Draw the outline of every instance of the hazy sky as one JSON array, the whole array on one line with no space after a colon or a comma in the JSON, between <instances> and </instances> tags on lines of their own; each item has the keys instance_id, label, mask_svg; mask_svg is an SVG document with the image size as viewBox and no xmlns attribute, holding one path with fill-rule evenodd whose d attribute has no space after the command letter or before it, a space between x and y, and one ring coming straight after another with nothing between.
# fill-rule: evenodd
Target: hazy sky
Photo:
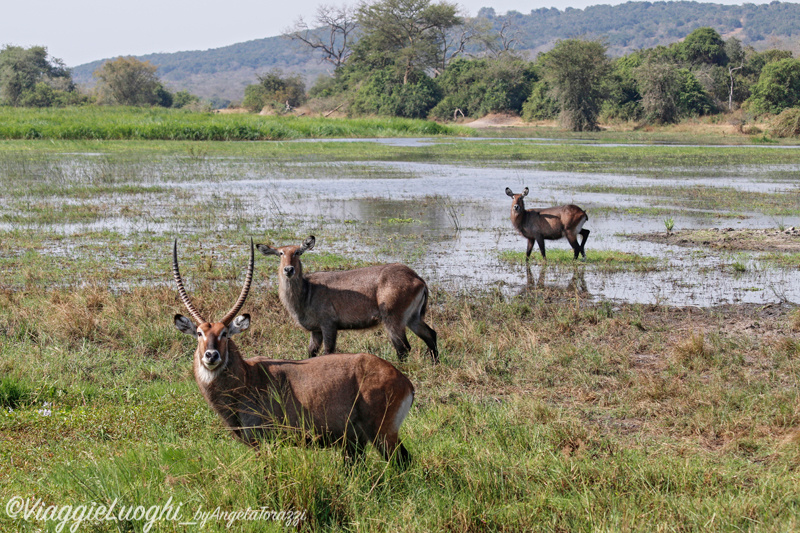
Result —
<instances>
[{"instance_id":1,"label":"hazy sky","mask_svg":"<svg viewBox=\"0 0 800 533\"><path fill-rule=\"evenodd\" d=\"M95 60L124 55L142 55L150 53L210 49L255 39L279 35L301 15L308 21L312 21L317 7L322 4L356 4L356 0L303 0L285 1L263 0L49 0L9 0L4 2L3 13L0 19L0 45L10 44L28 47L34 45L46 46L51 57L63 59L68 66L75 66ZM555 7L562 10L568 7L581 8L598 4L618 5L624 0L454 0L473 17L481 7L492 6L499 15L512 9L524 13L542 7ZM743 0L716 0L715 3L742 4ZM768 3L769 0L751 0L747 3Z\"/></svg>"}]
</instances>

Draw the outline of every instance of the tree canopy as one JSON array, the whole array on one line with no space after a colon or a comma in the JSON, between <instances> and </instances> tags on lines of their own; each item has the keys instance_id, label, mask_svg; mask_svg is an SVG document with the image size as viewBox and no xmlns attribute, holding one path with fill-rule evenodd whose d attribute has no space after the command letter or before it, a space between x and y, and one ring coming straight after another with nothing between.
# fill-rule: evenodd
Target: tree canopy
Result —
<instances>
[{"instance_id":1,"label":"tree canopy","mask_svg":"<svg viewBox=\"0 0 800 533\"><path fill-rule=\"evenodd\" d=\"M141 61L132 56L128 57L121 56L116 59L105 62L100 68L95 71L95 77L99 80L98 91L101 102L106 102L132 106L155 105L162 103L163 97L163 88L156 73L157 67L148 61Z\"/></svg>"},{"instance_id":2,"label":"tree canopy","mask_svg":"<svg viewBox=\"0 0 800 533\"><path fill-rule=\"evenodd\" d=\"M549 52L540 57L544 79L549 83L551 96L560 106L560 121L565 128L575 131L591 131L597 129L597 120L605 90L605 81L610 71L610 61L606 54L606 46L599 42L570 39L560 42Z\"/></svg>"},{"instance_id":3,"label":"tree canopy","mask_svg":"<svg viewBox=\"0 0 800 533\"><path fill-rule=\"evenodd\" d=\"M56 105L65 105L82 101L82 97L77 93L75 85L72 80L71 73L60 59L48 57L47 49L42 46L33 46L29 48L8 45L0 49L0 100L4 105L45 107Z\"/></svg>"}]
</instances>

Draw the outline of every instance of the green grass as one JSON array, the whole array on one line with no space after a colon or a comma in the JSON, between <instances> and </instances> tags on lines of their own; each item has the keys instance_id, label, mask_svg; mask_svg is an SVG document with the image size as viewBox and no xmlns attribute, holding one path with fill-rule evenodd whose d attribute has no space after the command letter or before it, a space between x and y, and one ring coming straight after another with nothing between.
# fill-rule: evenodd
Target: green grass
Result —
<instances>
[{"instance_id":1,"label":"green grass","mask_svg":"<svg viewBox=\"0 0 800 533\"><path fill-rule=\"evenodd\" d=\"M585 261L581 256L578 260L574 260L574 252L570 249L551 248L546 248L547 257L546 262L558 265L571 265L578 266L585 265L594 269L604 271L626 270L645 271L654 269L657 265L656 258L637 254L610 250L594 250L588 251ZM525 251L520 252L508 250L503 250L498 253L498 258L503 262L514 265L525 265ZM546 264L536 246L531 255L531 262L535 264Z\"/></svg>"},{"instance_id":2,"label":"green grass","mask_svg":"<svg viewBox=\"0 0 800 533\"><path fill-rule=\"evenodd\" d=\"M742 332L702 335L680 333L683 328L715 323L714 313L684 313L665 320L664 311L626 306L594 307L501 296L497 293L433 294L430 321L439 330L443 364L431 368L417 338L410 361L400 366L417 386L417 399L401 433L415 460L406 471L385 464L374 451L352 469L342 468L340 451L308 446L285 435L268 439L258 454L231 439L202 399L189 372L193 341L173 330L169 316L179 308L170 286L111 293L100 287L19 291L0 310L2 383L4 405L0 413L2 501L17 495L40 498L49 503L140 505L147 507L173 500L188 521L198 509L235 511L246 507L306 511L301 530L472 531L484 530L651 531L654 523L686 530L791 530L798 526L800 506L794 473L800 462L796 433L800 420L797 407L798 348L787 328L773 341L752 339ZM257 320L239 342L245 352L299 358L306 340L281 310L275 292L252 293L246 308ZM383 331L340 335L342 350L374 352L395 361ZM231 278L210 289L192 291L201 309L219 310L235 298L240 283ZM0 515L0 529L26 531L45 525ZM142 530L145 520L129 520L119 525L95 523L93 531ZM237 523L240 531L282 530L283 524ZM632 361L642 353L656 354L657 366L643 369ZM153 531L180 531L178 524L160 521ZM221 532L226 526L217 519L206 529Z\"/></svg>"},{"instance_id":3,"label":"green grass","mask_svg":"<svg viewBox=\"0 0 800 533\"><path fill-rule=\"evenodd\" d=\"M383 329L339 333L340 351L374 353L396 364L416 385L415 402L400 434L415 459L405 470L387 464L371 449L363 463L344 468L339 450L315 448L287 435L270 436L258 453L232 440L202 397L190 372L194 341L174 330L172 315L184 312L172 283L169 250L177 235L182 274L195 304L207 316L220 317L241 291L248 236L277 245L298 244L312 232L318 245L302 258L308 271L359 267L399 257L420 261L431 246L447 247L445 237L422 234L432 220L421 214L441 209L444 199L432 196L412 202L370 202L370 221L344 219L339 226L312 214L299 218L241 214L248 198L220 193L198 210L189 182L221 183L256 169L296 170L295 161L373 160L500 161L514 152L530 167L549 156L568 162L569 157L606 158L598 147L538 149L529 143L476 143L457 140L450 145L398 148L362 143L290 143L95 141L0 141L0 170L4 179L0 214L16 224L0 236L0 531L55 531L56 523L13 519L4 511L12 497L39 498L48 505L111 504L149 507L171 499L189 521L197 510L230 512L250 508L306 512L298 527L302 531L791 531L800 528L797 472L800 467L800 312L793 306L729 306L707 309L631 305L585 298L581 291L484 289L448 290L431 283L427 320L437 330L442 364L432 367L420 340L409 334L412 350L408 362L399 363ZM253 315L253 327L236 339L245 354L291 359L304 358L308 337L286 314L277 296L277 261L258 255L253 288L243 311ZM586 262L574 262L565 241L548 248L548 264L581 280L583 272L664 268L653 257L589 249ZM80 528L87 531L144 531L144 518L113 523L93 522ZM285 531L284 523L239 521L230 531ZM486 252L507 265L524 265L524 240L512 251ZM130 221L132 228L95 229L92 220ZM168 532L198 529L160 520L151 531ZM213 519L203 531L228 531L223 520ZM748 152L757 159L780 160L782 149L766 154ZM625 150L608 160L607 167L625 166ZM708 148L708 165L726 159ZM684 149L664 150L665 160ZM532 261L544 271L536 250Z\"/></svg>"},{"instance_id":4,"label":"green grass","mask_svg":"<svg viewBox=\"0 0 800 533\"><path fill-rule=\"evenodd\" d=\"M0 107L0 139L107 140L127 140L240 141L306 139L310 138L393 137L468 134L470 130L442 125L428 121L392 118L380 119L333 119L294 117L265 117L253 114L221 114L154 108L87 106L55 109L18 108Z\"/></svg>"}]
</instances>

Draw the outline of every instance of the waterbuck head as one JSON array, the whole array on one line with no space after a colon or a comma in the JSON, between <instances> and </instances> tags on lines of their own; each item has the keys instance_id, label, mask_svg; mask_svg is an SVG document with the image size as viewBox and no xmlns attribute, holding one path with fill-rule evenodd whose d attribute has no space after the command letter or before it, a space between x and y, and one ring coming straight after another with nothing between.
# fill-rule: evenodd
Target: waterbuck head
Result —
<instances>
[{"instance_id":1,"label":"waterbuck head","mask_svg":"<svg viewBox=\"0 0 800 533\"><path fill-rule=\"evenodd\" d=\"M512 211L515 213L520 214L525 211L524 202L523 198L530 192L526 186L521 194L514 194L508 186L505 191L508 196L512 198Z\"/></svg>"},{"instance_id":2,"label":"waterbuck head","mask_svg":"<svg viewBox=\"0 0 800 533\"><path fill-rule=\"evenodd\" d=\"M315 237L312 235L303 241L302 246L284 246L276 249L264 244L258 244L257 247L260 252L265 255L275 255L280 257L279 273L282 272L287 279L291 279L293 276L302 277L302 265L300 261L300 256L307 251L313 249L315 242Z\"/></svg>"},{"instance_id":3,"label":"waterbuck head","mask_svg":"<svg viewBox=\"0 0 800 533\"><path fill-rule=\"evenodd\" d=\"M250 324L250 314L243 314L233 319L244 304L250 288L254 267L254 253L253 242L251 238L250 259L243 288L237 301L224 317L218 322L210 322L204 319L193 305L185 290L178 266L177 255L177 238L173 248L173 274L181 300L195 322L180 314L174 315L174 322L177 329L186 334L196 336L198 345L195 355L195 365L196 375L203 376L205 381L212 379L229 364L229 339L234 335L247 329Z\"/></svg>"}]
</instances>

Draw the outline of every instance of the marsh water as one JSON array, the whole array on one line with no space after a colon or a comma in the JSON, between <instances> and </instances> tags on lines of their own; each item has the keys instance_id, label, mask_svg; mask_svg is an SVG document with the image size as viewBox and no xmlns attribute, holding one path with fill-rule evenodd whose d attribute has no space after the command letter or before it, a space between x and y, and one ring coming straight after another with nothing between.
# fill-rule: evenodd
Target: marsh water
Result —
<instances>
[{"instance_id":1,"label":"marsh water","mask_svg":"<svg viewBox=\"0 0 800 533\"><path fill-rule=\"evenodd\" d=\"M765 303L786 300L800 303L800 272L760 265L757 255L746 260L730 254L651 243L627 238L625 234L665 231L663 217L631 214L617 210L642 206L672 208L668 197L660 201L629 195L577 192L580 186L595 183L645 186L655 182L662 186L665 179L649 179L618 175L533 171L522 168L472 168L462 165L436 165L401 162L369 165L373 168L384 168L392 174L409 173L405 178L363 178L295 178L277 175L251 175L237 182L253 207L268 214L277 200L284 214L313 218L318 216L348 232L346 220L376 221L409 220L393 224L430 239L424 255L412 264L428 281L460 289L496 285L509 292L544 286L572 291L577 290L594 298L631 302L705 306L739 302ZM520 192L526 185L531 191L526 199L526 208L575 203L589 212L587 253L598 250L613 250L655 257L665 265L657 269L643 272L595 270L588 264L545 266L535 248L529 272L524 266L507 264L499 259L499 253L506 250L525 251L526 241L513 230L510 223L510 200L504 193L505 186ZM752 178L708 179L681 179L679 186L722 186L745 190L797 193L795 184L760 181L755 173ZM738 228L766 228L780 225L800 225L800 220L785 218L779 221L754 212L741 219L722 219L722 226ZM705 212L694 215L676 206L675 228L702 228L720 226L720 220ZM547 249L570 249L567 241L547 241ZM729 264L744 260L747 264L744 271L732 271Z\"/></svg>"},{"instance_id":2,"label":"marsh water","mask_svg":"<svg viewBox=\"0 0 800 533\"><path fill-rule=\"evenodd\" d=\"M477 166L458 161L451 164L399 161L271 164L236 156L190 160L176 158L138 163L132 179L172 192L121 196L105 216L59 224L47 229L71 235L108 229L123 234L147 232L166 235L199 229L175 217L175 205L214 206L213 213L201 231L209 232L238 223L258 229L293 226L301 233L318 234L316 250L372 261L404 261L417 270L429 282L449 290L498 289L506 293L550 289L597 300L703 306L742 302L767 303L786 301L800 303L800 271L763 262L758 253L739 254L653 243L629 238L630 234L665 232L665 217L673 218L675 229L730 227L738 229L800 226L800 217L773 217L757 211L733 214L677 205L673 198L597 192L598 187L720 187L740 191L798 195L798 182L785 177L800 170L800 166L738 168L735 175L694 173L689 169L667 169L657 178L609 173L547 171L525 162L506 162ZM588 262L542 262L535 247L529 269L522 262L503 260L508 251L525 252L526 241L510 225L510 200L504 192L506 186L517 192L529 186L526 208L575 203L589 212ZM591 258L598 251L615 251L656 258L654 268L600 268ZM58 159L64 175L78 175L103 154L75 154ZM405 147L424 145L425 139L377 140ZM547 242L547 250L570 250L566 240ZM90 204L95 200L63 198L62 203ZM5 230L26 225L20 221L0 225ZM97 205L109 210L107 198Z\"/></svg>"}]
</instances>

